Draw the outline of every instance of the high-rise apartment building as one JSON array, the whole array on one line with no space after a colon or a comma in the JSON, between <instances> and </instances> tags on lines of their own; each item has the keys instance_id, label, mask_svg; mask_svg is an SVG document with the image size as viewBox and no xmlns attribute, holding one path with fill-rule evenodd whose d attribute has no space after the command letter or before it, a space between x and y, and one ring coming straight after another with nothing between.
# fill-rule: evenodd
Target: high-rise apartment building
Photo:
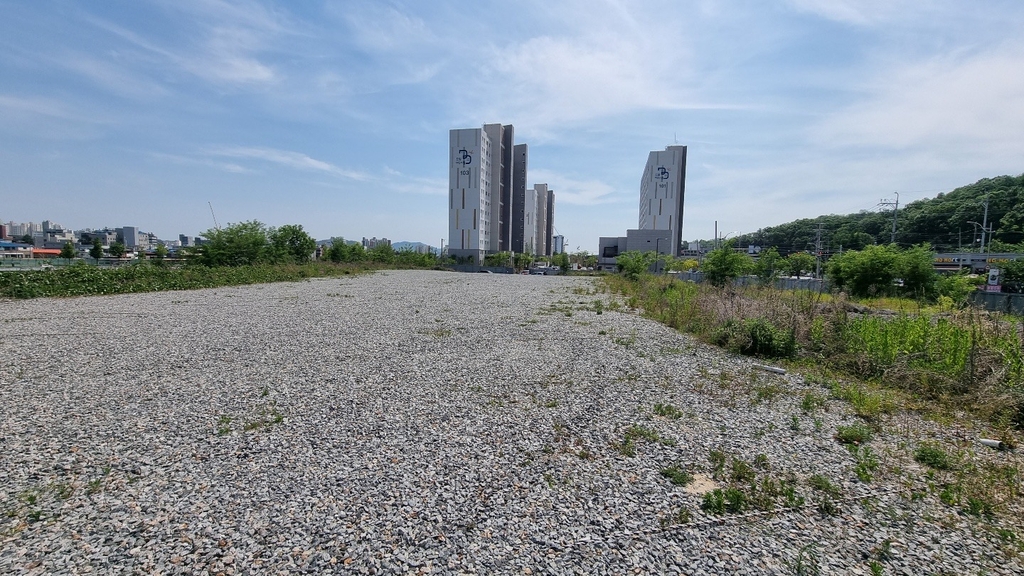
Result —
<instances>
[{"instance_id":1,"label":"high-rise apartment building","mask_svg":"<svg viewBox=\"0 0 1024 576\"><path fill-rule=\"evenodd\" d=\"M478 263L482 262L485 255L491 248L492 205L497 208L492 196L491 166L492 158L491 150L492 142L486 131L481 128L471 129L455 129L450 132L449 238L449 254L457 258L471 258Z\"/></svg>"},{"instance_id":2,"label":"high-rise apartment building","mask_svg":"<svg viewBox=\"0 0 1024 576\"><path fill-rule=\"evenodd\" d=\"M534 188L537 198L537 230L536 255L543 256L551 256L554 203L554 193L549 189L547 184L535 184Z\"/></svg>"},{"instance_id":3,"label":"high-rise apartment building","mask_svg":"<svg viewBox=\"0 0 1024 576\"><path fill-rule=\"evenodd\" d=\"M662 230L669 231L669 247L666 253L679 256L682 244L682 228L684 201L686 159L687 146L669 146L663 151L651 151L640 183L639 230Z\"/></svg>"},{"instance_id":4,"label":"high-rise apartment building","mask_svg":"<svg viewBox=\"0 0 1024 576\"><path fill-rule=\"evenodd\" d=\"M511 238L510 251L517 253L527 252L525 246L527 234L526 229L526 215L525 208L527 188L528 144L515 144L513 151L512 203L511 218Z\"/></svg>"},{"instance_id":5,"label":"high-rise apartment building","mask_svg":"<svg viewBox=\"0 0 1024 576\"><path fill-rule=\"evenodd\" d=\"M500 124L487 124L482 127L491 142L490 153L491 207L490 239L487 251L492 252L510 251L511 237L511 211L513 203L512 193L513 189L513 167L514 129L512 125L504 125Z\"/></svg>"}]
</instances>

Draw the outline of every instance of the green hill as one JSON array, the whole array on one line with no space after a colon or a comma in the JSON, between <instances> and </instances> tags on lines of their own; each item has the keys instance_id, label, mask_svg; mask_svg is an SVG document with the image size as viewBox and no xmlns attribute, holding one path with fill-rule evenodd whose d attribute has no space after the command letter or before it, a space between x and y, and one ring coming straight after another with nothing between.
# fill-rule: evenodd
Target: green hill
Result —
<instances>
[{"instance_id":1,"label":"green hill","mask_svg":"<svg viewBox=\"0 0 1024 576\"><path fill-rule=\"evenodd\" d=\"M896 244L904 247L927 242L938 252L970 251L978 249L976 229L969 221L982 222L985 197L989 199L988 222L993 231L991 252L1024 251L1024 200L1024 174L1017 176L1002 176L984 179L930 199L922 199L900 207L897 220ZM870 244L888 244L891 238L892 210L881 212L863 211L857 214L820 216L812 219L802 219L738 236L738 246L756 245L764 248L775 246L783 254L814 249L816 227L822 223L822 248L827 252L862 248Z\"/></svg>"}]
</instances>

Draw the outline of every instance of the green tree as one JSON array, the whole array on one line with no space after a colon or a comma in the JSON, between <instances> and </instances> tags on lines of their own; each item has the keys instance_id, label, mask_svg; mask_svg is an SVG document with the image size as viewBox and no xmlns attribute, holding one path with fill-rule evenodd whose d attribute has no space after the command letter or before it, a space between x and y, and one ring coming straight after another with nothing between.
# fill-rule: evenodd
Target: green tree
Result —
<instances>
[{"instance_id":1,"label":"green tree","mask_svg":"<svg viewBox=\"0 0 1024 576\"><path fill-rule=\"evenodd\" d=\"M708 253L700 267L706 281L717 287L722 287L728 284L733 280L753 270L754 264L750 256L744 253L735 251L729 244Z\"/></svg>"},{"instance_id":2,"label":"green tree","mask_svg":"<svg viewBox=\"0 0 1024 576\"><path fill-rule=\"evenodd\" d=\"M485 266L499 267L504 266L508 266L512 258L512 253L505 251L507 252L499 252L491 254L485 256L484 261Z\"/></svg>"},{"instance_id":3,"label":"green tree","mask_svg":"<svg viewBox=\"0 0 1024 576\"><path fill-rule=\"evenodd\" d=\"M789 255L784 262L785 269L789 275L799 278L805 273L815 269L817 261L813 255L805 252L798 252Z\"/></svg>"},{"instance_id":4,"label":"green tree","mask_svg":"<svg viewBox=\"0 0 1024 576\"><path fill-rule=\"evenodd\" d=\"M636 251L628 251L621 254L617 257L616 262L621 272L628 278L632 280L637 280L643 274L649 273L651 265L655 263L658 258L658 254L653 251L644 252Z\"/></svg>"},{"instance_id":5,"label":"green tree","mask_svg":"<svg viewBox=\"0 0 1024 576\"><path fill-rule=\"evenodd\" d=\"M154 251L155 259L158 265L162 266L169 252L167 247L163 244L158 244Z\"/></svg>"},{"instance_id":6,"label":"green tree","mask_svg":"<svg viewBox=\"0 0 1024 576\"><path fill-rule=\"evenodd\" d=\"M98 264L100 258L102 258L104 252L102 242L98 237L94 237L89 253L90 257L94 258L97 264Z\"/></svg>"},{"instance_id":7,"label":"green tree","mask_svg":"<svg viewBox=\"0 0 1024 576\"><path fill-rule=\"evenodd\" d=\"M278 260L299 263L305 263L311 260L316 249L316 240L303 230L302 225L285 225L278 228L270 229L267 234L274 260Z\"/></svg>"},{"instance_id":8,"label":"green tree","mask_svg":"<svg viewBox=\"0 0 1024 576\"><path fill-rule=\"evenodd\" d=\"M228 224L225 228L208 230L201 235L207 241L193 250L195 263L213 267L220 266L243 266L269 262L274 259L269 244L267 230L263 224L255 220L233 224Z\"/></svg>"},{"instance_id":9,"label":"green tree","mask_svg":"<svg viewBox=\"0 0 1024 576\"><path fill-rule=\"evenodd\" d=\"M70 264L70 260L74 258L76 254L76 251L73 243L69 241L65 242L61 249L60 257L66 259Z\"/></svg>"},{"instance_id":10,"label":"green tree","mask_svg":"<svg viewBox=\"0 0 1024 576\"><path fill-rule=\"evenodd\" d=\"M396 259L396 253L390 244L382 243L369 250L366 251L366 255L369 261L386 264L393 264Z\"/></svg>"},{"instance_id":11,"label":"green tree","mask_svg":"<svg viewBox=\"0 0 1024 576\"><path fill-rule=\"evenodd\" d=\"M120 242L114 242L109 249L110 254L114 257L120 259L124 257L127 252L126 248L124 244Z\"/></svg>"},{"instance_id":12,"label":"green tree","mask_svg":"<svg viewBox=\"0 0 1024 576\"><path fill-rule=\"evenodd\" d=\"M552 262L560 268L563 273L567 273L570 269L571 265L570 259L568 254L564 252L556 254L552 257Z\"/></svg>"},{"instance_id":13,"label":"green tree","mask_svg":"<svg viewBox=\"0 0 1024 576\"><path fill-rule=\"evenodd\" d=\"M938 278L933 265L935 255L929 246L925 244L920 244L901 252L898 264L898 271L899 277L902 281L902 286L899 292L921 299L932 299L936 294L936 286Z\"/></svg>"},{"instance_id":14,"label":"green tree","mask_svg":"<svg viewBox=\"0 0 1024 576\"><path fill-rule=\"evenodd\" d=\"M514 267L518 270L522 270L528 268L533 262L533 255L523 252L521 253L516 253L514 260Z\"/></svg>"},{"instance_id":15,"label":"green tree","mask_svg":"<svg viewBox=\"0 0 1024 576\"><path fill-rule=\"evenodd\" d=\"M35 243L33 236L30 234L26 234L21 237L20 236L19 242L23 244L34 245Z\"/></svg>"},{"instance_id":16,"label":"green tree","mask_svg":"<svg viewBox=\"0 0 1024 576\"><path fill-rule=\"evenodd\" d=\"M849 251L831 258L827 267L827 275L837 289L844 290L853 296L864 297L892 295L895 291L894 282L898 272L899 256L897 249L894 245L871 245L860 251Z\"/></svg>"},{"instance_id":17,"label":"green tree","mask_svg":"<svg viewBox=\"0 0 1024 576\"><path fill-rule=\"evenodd\" d=\"M762 250L758 257L754 269L754 273L759 277L759 282L763 285L771 285L779 275L779 272L785 267L785 261L774 246L765 250Z\"/></svg>"}]
</instances>

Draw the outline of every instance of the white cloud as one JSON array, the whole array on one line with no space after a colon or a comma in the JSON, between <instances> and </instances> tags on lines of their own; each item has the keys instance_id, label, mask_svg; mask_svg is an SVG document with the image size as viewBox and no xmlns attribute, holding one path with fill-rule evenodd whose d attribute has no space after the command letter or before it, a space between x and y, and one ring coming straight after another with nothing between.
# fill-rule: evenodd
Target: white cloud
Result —
<instances>
[{"instance_id":1,"label":"white cloud","mask_svg":"<svg viewBox=\"0 0 1024 576\"><path fill-rule=\"evenodd\" d=\"M633 198L628 194L621 194L610 185L595 179L585 180L577 179L560 172L539 169L529 171L530 186L536 183L545 183L555 192L557 204L583 205L591 205L621 202Z\"/></svg>"},{"instance_id":2,"label":"white cloud","mask_svg":"<svg viewBox=\"0 0 1024 576\"><path fill-rule=\"evenodd\" d=\"M1019 160L1024 148L1020 135L1024 130L1024 76L1021 72L1021 64L1024 60L1024 44L1007 44L988 51L977 53L958 52L908 64L895 65L880 73L865 89L867 93L863 100L824 119L811 133L815 142L828 146L883 147L889 149L928 147L944 151L957 150L958 155L1015 155Z\"/></svg>"},{"instance_id":3,"label":"white cloud","mask_svg":"<svg viewBox=\"0 0 1024 576\"><path fill-rule=\"evenodd\" d=\"M307 155L298 152L268 148L250 147L226 147L209 149L208 153L214 156L255 160L261 160L275 164L299 170L320 172L324 172L345 178L358 181L366 181L371 179L370 175L363 172L345 169L330 163L312 158Z\"/></svg>"}]
</instances>

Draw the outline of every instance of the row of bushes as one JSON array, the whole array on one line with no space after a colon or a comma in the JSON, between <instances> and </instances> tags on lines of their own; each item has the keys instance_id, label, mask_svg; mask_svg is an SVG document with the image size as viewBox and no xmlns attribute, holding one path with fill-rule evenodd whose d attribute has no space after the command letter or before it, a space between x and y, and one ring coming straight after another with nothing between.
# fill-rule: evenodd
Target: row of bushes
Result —
<instances>
[{"instance_id":1,"label":"row of bushes","mask_svg":"<svg viewBox=\"0 0 1024 576\"><path fill-rule=\"evenodd\" d=\"M865 312L862 307L851 305L843 295L833 296L804 291L787 292L766 288L752 287L739 290L722 290L709 285L678 281L667 277L644 275L635 280L616 275L605 278L613 290L626 296L630 306L642 309L647 316L712 343L743 354L813 363L819 367L878 382L930 400L965 400L984 416L996 420L1009 418L1024 427L1024 351L1019 322L971 308L930 313L924 309L885 317Z\"/></svg>"}]
</instances>

